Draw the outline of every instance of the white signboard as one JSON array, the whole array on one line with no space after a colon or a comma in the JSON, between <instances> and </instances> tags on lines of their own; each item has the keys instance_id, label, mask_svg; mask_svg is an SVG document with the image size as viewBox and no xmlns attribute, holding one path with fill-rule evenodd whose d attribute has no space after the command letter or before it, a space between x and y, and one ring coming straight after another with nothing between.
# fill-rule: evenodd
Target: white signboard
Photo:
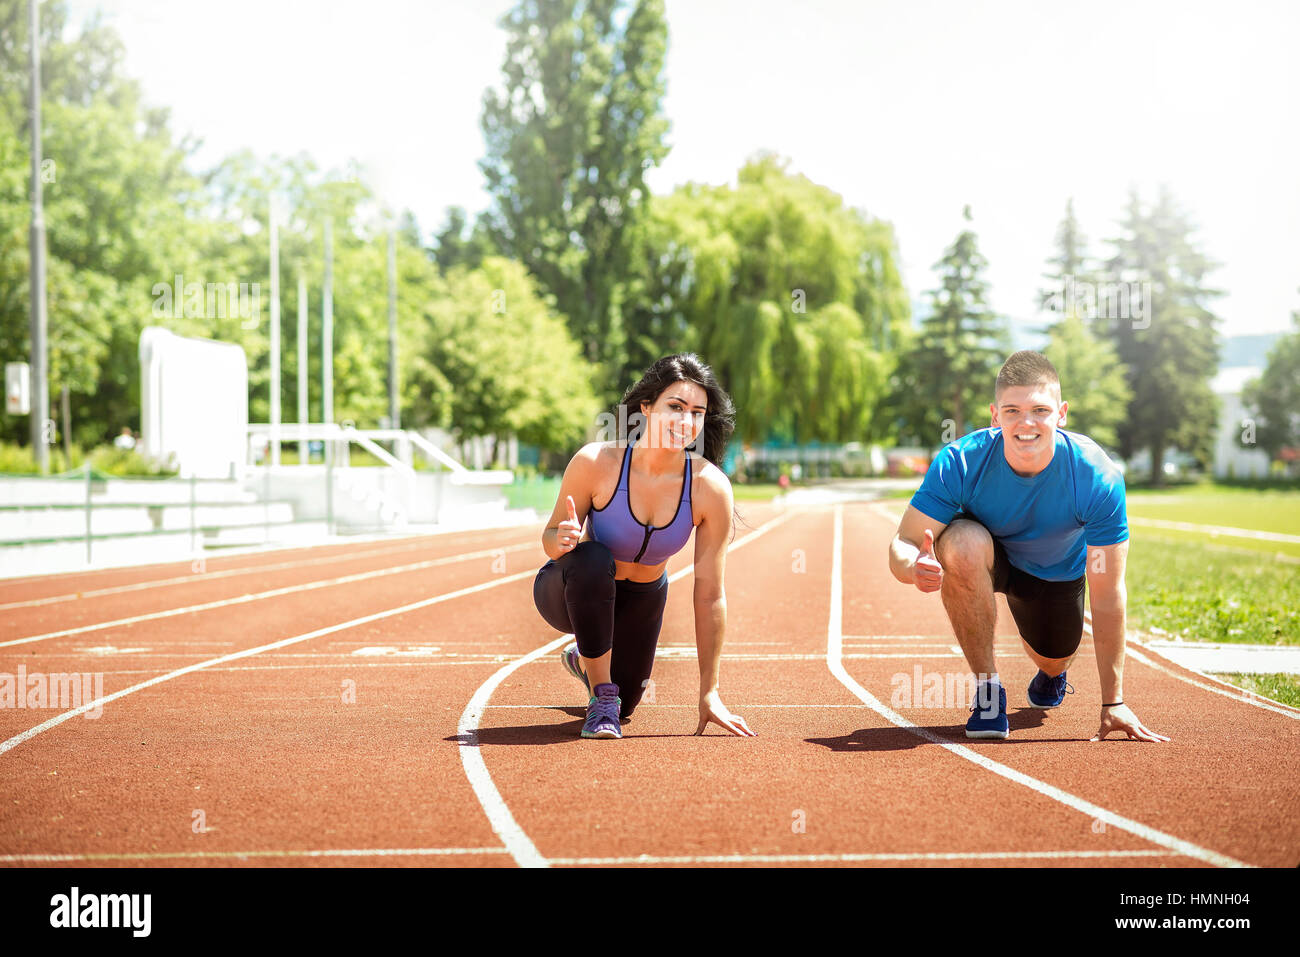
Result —
<instances>
[{"instance_id":1,"label":"white signboard","mask_svg":"<svg viewBox=\"0 0 1300 957\"><path fill-rule=\"evenodd\" d=\"M238 345L210 340L182 337L160 327L147 327L140 337L141 385L141 453L162 462L172 458L182 477L228 478L239 475L246 461L248 410L248 375L245 351Z\"/></svg>"},{"instance_id":2,"label":"white signboard","mask_svg":"<svg viewBox=\"0 0 1300 957\"><path fill-rule=\"evenodd\" d=\"M5 364L6 406L7 413L13 415L25 415L30 414L30 367L27 363L16 362Z\"/></svg>"}]
</instances>

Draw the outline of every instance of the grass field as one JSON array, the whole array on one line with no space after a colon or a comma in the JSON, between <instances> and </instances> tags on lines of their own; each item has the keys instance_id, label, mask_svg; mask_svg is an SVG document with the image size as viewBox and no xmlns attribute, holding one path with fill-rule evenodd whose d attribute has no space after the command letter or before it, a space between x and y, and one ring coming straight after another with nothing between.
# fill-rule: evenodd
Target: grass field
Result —
<instances>
[{"instance_id":1,"label":"grass field","mask_svg":"<svg viewBox=\"0 0 1300 957\"><path fill-rule=\"evenodd\" d=\"M1129 519L1152 519L1277 533L1300 536L1300 490L1257 489L1220 485L1196 485L1167 490L1130 490L1127 497ZM1245 550L1300 559L1300 542L1278 542L1207 531L1184 531L1175 529L1144 527L1138 523L1133 530L1135 536L1150 537L1158 536L1169 543L1209 543Z\"/></svg>"},{"instance_id":2,"label":"grass field","mask_svg":"<svg viewBox=\"0 0 1300 957\"><path fill-rule=\"evenodd\" d=\"M1250 692L1295 707L1300 707L1300 676L1284 674L1256 675L1248 674L1216 674L1212 676Z\"/></svg>"}]
</instances>

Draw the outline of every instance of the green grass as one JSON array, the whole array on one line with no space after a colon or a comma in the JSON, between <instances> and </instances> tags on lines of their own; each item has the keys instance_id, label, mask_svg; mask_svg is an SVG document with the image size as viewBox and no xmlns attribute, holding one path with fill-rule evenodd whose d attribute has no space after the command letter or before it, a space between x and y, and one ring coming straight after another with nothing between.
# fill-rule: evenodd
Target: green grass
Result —
<instances>
[{"instance_id":1,"label":"green grass","mask_svg":"<svg viewBox=\"0 0 1300 957\"><path fill-rule=\"evenodd\" d=\"M1131 539L1126 574L1129 626L1153 633L1157 628L1169 634L1202 641L1300 645L1300 565L1279 561L1265 554L1219 548L1138 528Z\"/></svg>"},{"instance_id":2,"label":"green grass","mask_svg":"<svg viewBox=\"0 0 1300 957\"><path fill-rule=\"evenodd\" d=\"M783 489L776 483L744 483L732 482L733 497L736 502L747 501L768 501L784 492L788 489Z\"/></svg>"},{"instance_id":3,"label":"green grass","mask_svg":"<svg viewBox=\"0 0 1300 957\"><path fill-rule=\"evenodd\" d=\"M508 508L533 508L548 517L556 502L563 478L559 476L543 476L524 479L517 478L514 482L504 487Z\"/></svg>"},{"instance_id":4,"label":"green grass","mask_svg":"<svg viewBox=\"0 0 1300 957\"><path fill-rule=\"evenodd\" d=\"M1211 676L1249 692L1295 707L1300 707L1300 676L1288 674L1264 674L1260 675L1231 673L1232 674L1215 674Z\"/></svg>"},{"instance_id":5,"label":"green grass","mask_svg":"<svg viewBox=\"0 0 1300 957\"><path fill-rule=\"evenodd\" d=\"M1173 491L1146 491L1129 492L1127 496L1128 511L1131 516L1277 532L1292 535L1300 535L1300 490L1265 489L1255 490L1229 486L1189 486Z\"/></svg>"},{"instance_id":6,"label":"green grass","mask_svg":"<svg viewBox=\"0 0 1300 957\"><path fill-rule=\"evenodd\" d=\"M1144 518L1300 535L1300 489L1259 488L1203 483L1166 490L1131 490L1126 498L1130 519ZM1190 545L1212 544L1270 555L1282 555L1300 559L1300 543L1277 542L1230 535L1217 535L1208 532L1155 528L1134 524L1130 531L1136 541L1158 536L1167 542Z\"/></svg>"}]
</instances>

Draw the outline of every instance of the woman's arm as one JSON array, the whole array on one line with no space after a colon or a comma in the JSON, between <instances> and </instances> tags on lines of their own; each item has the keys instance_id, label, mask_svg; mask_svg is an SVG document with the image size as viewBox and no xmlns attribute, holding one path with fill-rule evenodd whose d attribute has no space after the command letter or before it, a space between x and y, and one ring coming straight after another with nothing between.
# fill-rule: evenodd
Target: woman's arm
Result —
<instances>
[{"instance_id":1,"label":"woman's arm","mask_svg":"<svg viewBox=\"0 0 1300 957\"><path fill-rule=\"evenodd\" d=\"M725 631L726 609L724 582L726 551L732 532L733 496L729 480L716 466L700 475L701 495L697 496L703 514L695 532L694 590L693 597L697 650L700 672L699 724L695 733L701 735L711 720L736 735L754 735L742 718L729 712L723 704L718 691L720 658Z\"/></svg>"},{"instance_id":2,"label":"woman's arm","mask_svg":"<svg viewBox=\"0 0 1300 957\"><path fill-rule=\"evenodd\" d=\"M566 468L554 508L542 536L542 547L548 558L557 559L572 549L562 547L557 540L559 524L569 518L567 499L571 496L575 504L576 520L581 529L592 506L592 496L597 468L597 458L602 446L598 443L588 443L576 453Z\"/></svg>"}]
</instances>

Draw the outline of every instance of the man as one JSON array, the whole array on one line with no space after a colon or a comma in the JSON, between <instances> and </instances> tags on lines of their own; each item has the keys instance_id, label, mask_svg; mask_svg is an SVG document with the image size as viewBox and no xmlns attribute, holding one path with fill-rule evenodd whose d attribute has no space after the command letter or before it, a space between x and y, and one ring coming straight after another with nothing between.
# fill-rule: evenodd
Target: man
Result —
<instances>
[{"instance_id":1,"label":"man","mask_svg":"<svg viewBox=\"0 0 1300 957\"><path fill-rule=\"evenodd\" d=\"M1047 709L1059 706L1069 691L1065 675L1083 637L1085 576L1092 612L1095 651L1103 696L1097 741L1118 730L1142 742L1170 740L1146 728L1122 699L1126 597L1124 579L1128 534L1123 476L1098 445L1084 435L1063 430L1069 403L1062 401L1058 373L1045 357L1029 350L1012 354L996 379L991 428L979 430L950 443L936 456L904 515L888 552L893 576L927 594L938 590L968 664L977 676L976 704L966 727L967 738L1007 738L1009 728L1006 699L994 662L995 592L1004 592L1027 654L1039 670L1026 692L1031 707Z\"/></svg>"}]
</instances>

